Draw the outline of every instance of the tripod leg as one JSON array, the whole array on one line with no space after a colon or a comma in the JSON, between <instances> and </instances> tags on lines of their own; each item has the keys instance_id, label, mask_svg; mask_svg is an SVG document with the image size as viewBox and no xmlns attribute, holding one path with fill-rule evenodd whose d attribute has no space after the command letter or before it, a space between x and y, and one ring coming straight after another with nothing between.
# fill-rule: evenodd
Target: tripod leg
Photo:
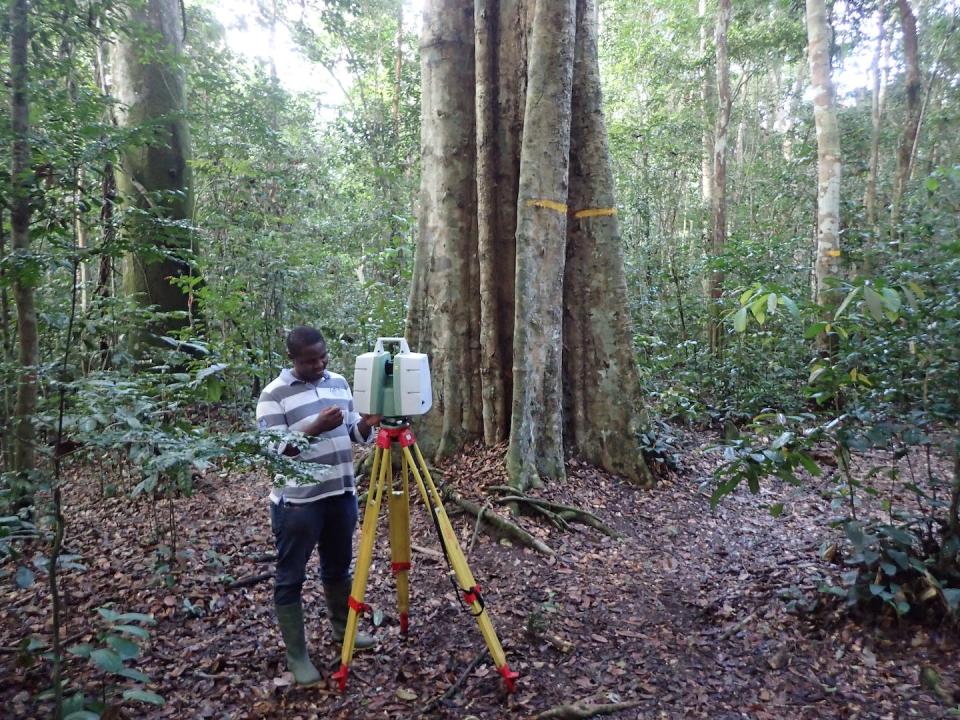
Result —
<instances>
[{"instance_id":1,"label":"tripod leg","mask_svg":"<svg viewBox=\"0 0 960 720\"><path fill-rule=\"evenodd\" d=\"M397 597L401 633L406 634L408 630L409 606L409 572L411 565L410 532L407 457L402 455L402 485L400 490L391 492L388 499L388 517L391 549L392 571L396 579Z\"/></svg>"},{"instance_id":2,"label":"tripod leg","mask_svg":"<svg viewBox=\"0 0 960 720\"><path fill-rule=\"evenodd\" d=\"M372 557L378 519L383 492L389 472L391 460L389 447L385 449L378 446L375 450L374 461L361 531L361 537L354 578L350 596L347 624L343 640L340 669L332 676L338 682L341 693L345 691L349 666L352 660L356 635L360 612L364 609L364 599Z\"/></svg>"},{"instance_id":3,"label":"tripod leg","mask_svg":"<svg viewBox=\"0 0 960 720\"><path fill-rule=\"evenodd\" d=\"M505 655L485 607L479 587L470 570L455 533L443 507L442 499L429 473L427 466L417 445L413 443L417 461L415 463L409 447L402 445L402 450L421 493L428 502L440 532L444 548L465 602L469 607L475 619L497 669L503 678L508 691L513 693L518 674L510 669L506 661Z\"/></svg>"}]
</instances>

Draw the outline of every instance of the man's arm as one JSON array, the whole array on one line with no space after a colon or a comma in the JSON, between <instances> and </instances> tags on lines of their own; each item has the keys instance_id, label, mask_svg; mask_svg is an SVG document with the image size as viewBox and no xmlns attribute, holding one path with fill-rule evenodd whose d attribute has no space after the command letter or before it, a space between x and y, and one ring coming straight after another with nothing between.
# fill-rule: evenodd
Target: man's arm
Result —
<instances>
[{"instance_id":1,"label":"man's arm","mask_svg":"<svg viewBox=\"0 0 960 720\"><path fill-rule=\"evenodd\" d=\"M256 418L260 431L283 431L289 429L282 406L267 391L263 391L258 400L256 411ZM271 444L272 449L279 454L289 457L294 457L300 454L299 449L285 442Z\"/></svg>"}]
</instances>

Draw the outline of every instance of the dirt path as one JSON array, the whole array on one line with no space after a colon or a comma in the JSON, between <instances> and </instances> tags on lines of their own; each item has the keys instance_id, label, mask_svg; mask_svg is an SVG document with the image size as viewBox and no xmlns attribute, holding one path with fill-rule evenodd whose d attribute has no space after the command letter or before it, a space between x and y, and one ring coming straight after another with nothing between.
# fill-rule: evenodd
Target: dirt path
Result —
<instances>
[{"instance_id":1,"label":"dirt path","mask_svg":"<svg viewBox=\"0 0 960 720\"><path fill-rule=\"evenodd\" d=\"M829 505L816 487L767 489L758 497L738 493L713 513L700 485L715 459L690 446L682 473L653 492L640 491L579 464L571 467L568 484L542 492L551 499L588 508L625 536L615 541L591 529L561 534L525 517L519 521L558 552L552 559L492 540L463 515L452 518L465 549L512 667L521 673L517 694L504 696L498 675L484 657L449 700L434 705L425 717L487 719L532 716L558 704L584 700L594 703L637 702L610 718L948 718L950 707L919 682L923 667L936 669L948 689L960 686L960 643L952 631L871 623L865 628L833 608L799 616L789 612L810 603L827 568L817 558ZM68 608L64 634L88 642L96 608L112 602L118 610L154 613L158 620L149 651L137 667L148 674L167 705L154 711L137 705L128 717L215 718L412 718L452 685L484 647L473 621L458 605L442 562L431 554L414 553L410 636L399 635L385 534L380 533L367 601L383 612L378 653L357 655L345 697L328 688L291 688L272 614L270 581L230 589L230 581L269 573L272 548L263 477L212 474L200 482L193 497L174 500L178 541L165 532L170 508L161 502L155 519L149 502L100 497L100 479L116 480L116 469L78 469L67 489L69 529L66 547L84 560L86 572L69 571L63 579ZM0 642L9 649L27 634L48 632L48 602L41 582L23 591L6 579ZM46 666L21 667L16 653L0 654L0 701L17 718L48 716L49 706L37 705L33 696L48 684ZM481 487L502 482L495 451L472 453L444 476L466 496L486 502ZM327 677L340 662L326 625L316 573L309 575L305 600L314 659ZM433 529L418 503L413 509L413 544L436 549ZM83 660L71 659L68 675L92 693L102 688ZM775 520L765 507L784 501L787 513Z\"/></svg>"}]
</instances>

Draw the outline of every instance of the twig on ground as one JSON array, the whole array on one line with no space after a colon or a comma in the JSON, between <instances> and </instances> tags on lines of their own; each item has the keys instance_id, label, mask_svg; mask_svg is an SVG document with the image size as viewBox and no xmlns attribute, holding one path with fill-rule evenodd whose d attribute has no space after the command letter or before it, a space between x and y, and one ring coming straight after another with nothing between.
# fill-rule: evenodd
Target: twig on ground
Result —
<instances>
[{"instance_id":1,"label":"twig on ground","mask_svg":"<svg viewBox=\"0 0 960 720\"><path fill-rule=\"evenodd\" d=\"M718 641L725 641L737 633L752 620L754 619L758 611L753 611L718 636Z\"/></svg>"},{"instance_id":2,"label":"twig on ground","mask_svg":"<svg viewBox=\"0 0 960 720\"><path fill-rule=\"evenodd\" d=\"M437 561L443 561L443 556L442 552L429 548L421 546L415 544L411 544L411 549L416 552L417 552Z\"/></svg>"},{"instance_id":3,"label":"twig on ground","mask_svg":"<svg viewBox=\"0 0 960 720\"><path fill-rule=\"evenodd\" d=\"M459 677L443 694L434 698L419 711L421 715L429 713L441 703L452 696L463 684L476 667L477 667L486 655L486 649L481 649L478 653Z\"/></svg>"},{"instance_id":4,"label":"twig on ground","mask_svg":"<svg viewBox=\"0 0 960 720\"><path fill-rule=\"evenodd\" d=\"M535 716L534 720L580 720L630 709L641 704L640 701L630 701L624 702L593 705L583 701L554 707Z\"/></svg>"},{"instance_id":5,"label":"twig on ground","mask_svg":"<svg viewBox=\"0 0 960 720\"><path fill-rule=\"evenodd\" d=\"M271 572L266 572L241 578L232 582L228 586L229 589L235 589L255 585L273 578L275 573Z\"/></svg>"}]
</instances>

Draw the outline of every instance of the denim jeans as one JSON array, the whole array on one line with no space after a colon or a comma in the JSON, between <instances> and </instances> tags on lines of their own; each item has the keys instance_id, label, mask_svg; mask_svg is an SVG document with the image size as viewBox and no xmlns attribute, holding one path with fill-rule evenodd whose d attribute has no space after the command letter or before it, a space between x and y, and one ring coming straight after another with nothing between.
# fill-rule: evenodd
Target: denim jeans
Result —
<instances>
[{"instance_id":1,"label":"denim jeans","mask_svg":"<svg viewBox=\"0 0 960 720\"><path fill-rule=\"evenodd\" d=\"M340 582L349 578L352 553L352 541L358 518L357 496L350 492L303 504L292 504L284 500L279 505L271 502L271 522L277 549L277 559L274 596L276 605L289 605L299 602L306 572L306 564L317 547L321 566L321 579L324 584Z\"/></svg>"}]
</instances>

